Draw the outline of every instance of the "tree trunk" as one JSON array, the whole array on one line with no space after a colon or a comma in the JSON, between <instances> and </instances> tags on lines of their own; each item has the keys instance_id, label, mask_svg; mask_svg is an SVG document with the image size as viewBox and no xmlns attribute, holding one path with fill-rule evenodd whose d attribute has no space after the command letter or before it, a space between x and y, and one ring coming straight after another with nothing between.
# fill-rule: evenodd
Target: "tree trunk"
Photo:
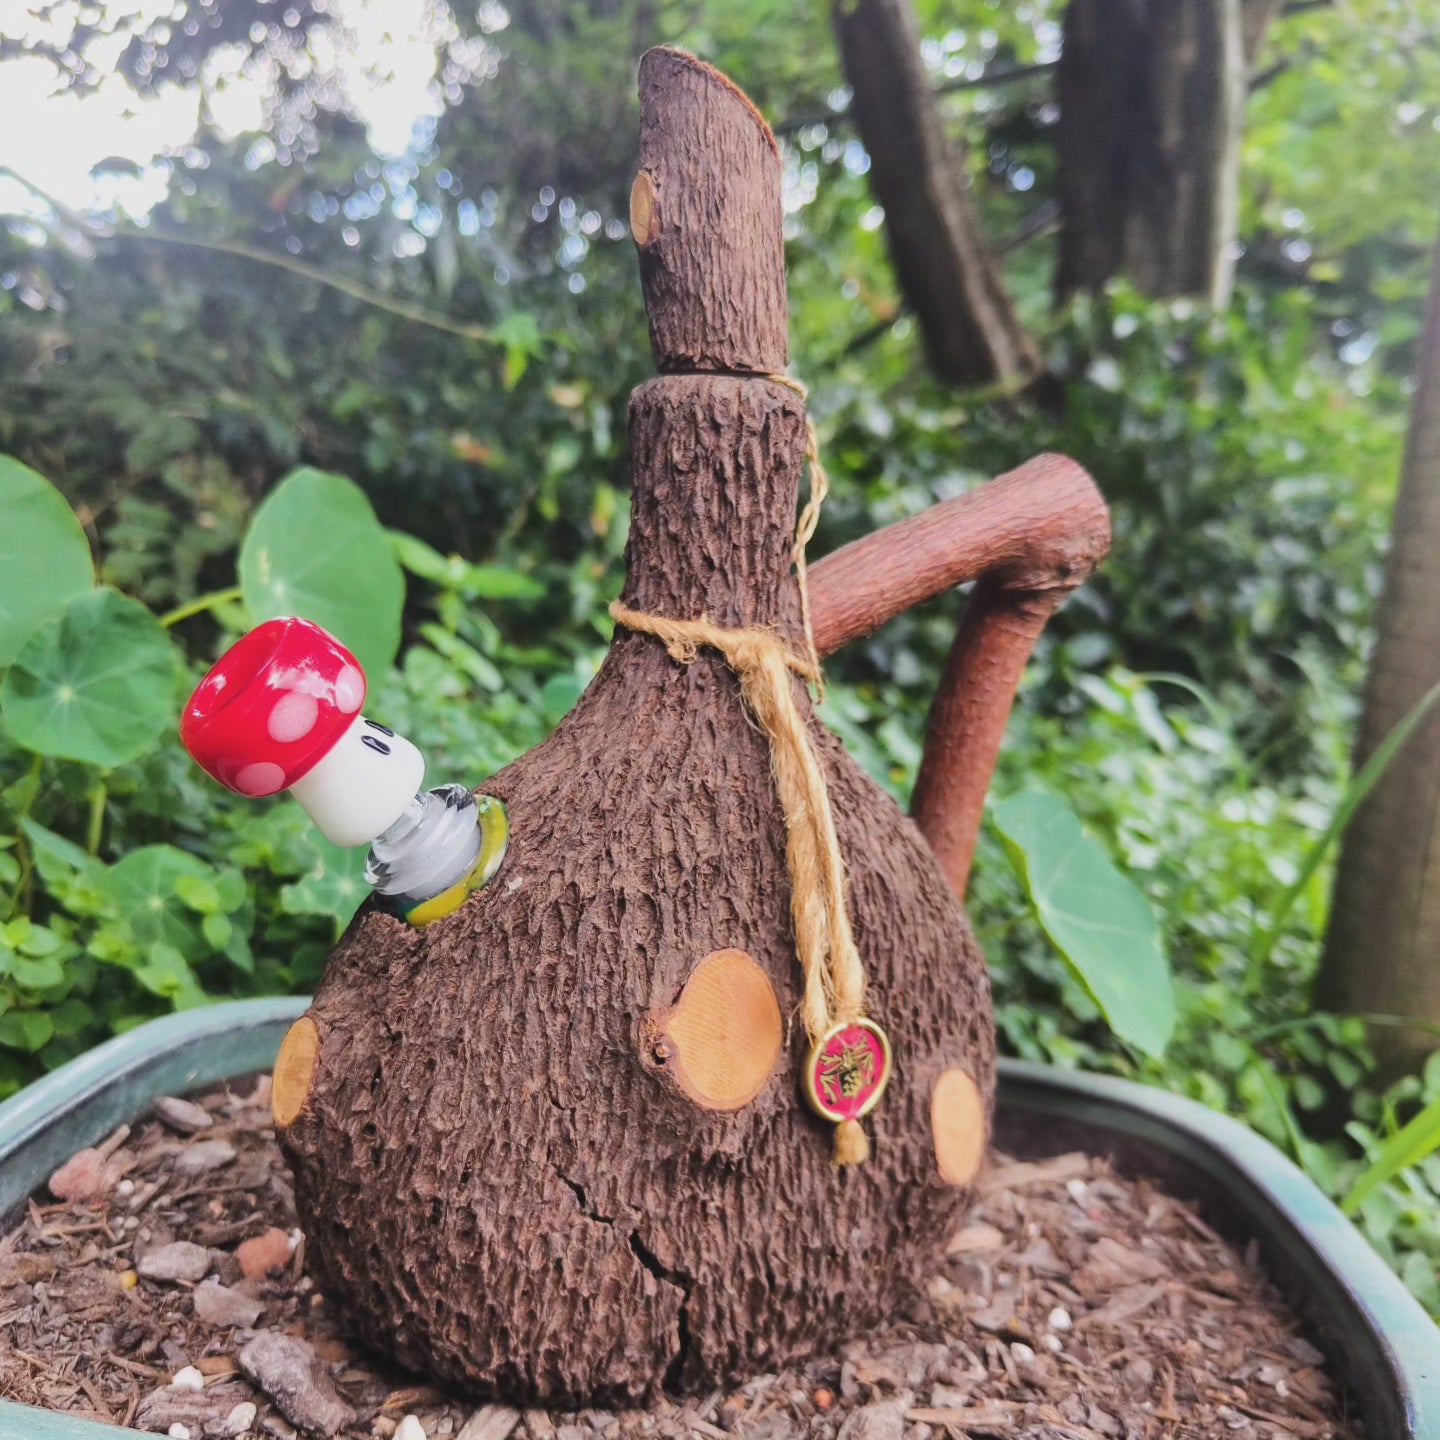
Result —
<instances>
[{"instance_id":1,"label":"tree trunk","mask_svg":"<svg viewBox=\"0 0 1440 1440\"><path fill-rule=\"evenodd\" d=\"M1350 822L1344 835L1316 1001L1329 1010L1404 1016L1440 1025L1440 715L1432 713L1409 739ZM1440 250L1438 246L1419 353L1418 375L1383 590L1377 614L1377 640L1369 670L1354 757L1357 771L1420 698L1440 681L1440 421ZM1435 1034L1420 1029L1376 1026L1371 1041L1390 1073L1413 1068L1436 1047Z\"/></svg>"},{"instance_id":2,"label":"tree trunk","mask_svg":"<svg viewBox=\"0 0 1440 1440\"><path fill-rule=\"evenodd\" d=\"M1273 8L1252 0L1243 22L1241 0L1072 0L1066 12L1058 84L1060 106L1059 187L1063 219L1056 285L1061 298L1077 291L1100 291L1111 277L1123 275L1153 296L1199 296L1219 306L1227 301L1232 281L1240 146L1246 88L1246 42L1257 47Z\"/></svg>"},{"instance_id":3,"label":"tree trunk","mask_svg":"<svg viewBox=\"0 0 1440 1440\"><path fill-rule=\"evenodd\" d=\"M794 692L824 769L847 873L849 911L869 984L869 1013L891 1033L897 1072L870 1125L874 1157L843 1172L831 1166L831 1130L798 1100L800 975L794 948L784 833L767 744L743 709L735 676L711 650L681 665L651 636L620 629L599 675L550 739L483 785L508 808L512 839L500 873L453 915L418 931L372 908L362 911L331 958L305 1025L319 1042L302 1109L282 1131L313 1263L363 1335L403 1363L470 1390L566 1405L644 1397L662 1384L693 1388L772 1369L877 1324L929 1276L969 1195L993 1096L994 1041L986 972L967 923L919 832L816 721L799 681ZM688 56L661 49L641 62L642 148L632 210L660 377L634 392L629 419L634 496L625 603L660 616L769 628L798 648L804 641L790 549L805 444L805 406L794 390L765 376L786 358L779 157L765 123L728 80Z\"/></svg>"},{"instance_id":4,"label":"tree trunk","mask_svg":"<svg viewBox=\"0 0 1440 1440\"><path fill-rule=\"evenodd\" d=\"M941 379L960 386L1029 379L1041 369L1035 347L1018 319L986 241L960 153L947 139L921 57L918 25L908 0L836 0L833 13L843 70L853 92L852 115L871 160L869 182L874 199L884 209L887 241L899 284L918 320L930 366Z\"/></svg>"}]
</instances>

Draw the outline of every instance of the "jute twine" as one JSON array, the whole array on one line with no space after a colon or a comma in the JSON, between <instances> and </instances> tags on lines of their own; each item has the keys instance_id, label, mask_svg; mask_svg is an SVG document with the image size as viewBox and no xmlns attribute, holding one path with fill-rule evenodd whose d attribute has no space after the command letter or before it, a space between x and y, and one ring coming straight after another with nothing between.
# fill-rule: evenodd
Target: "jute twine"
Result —
<instances>
[{"instance_id":1,"label":"jute twine","mask_svg":"<svg viewBox=\"0 0 1440 1440\"><path fill-rule=\"evenodd\" d=\"M811 623L805 551L817 525L828 487L814 426L807 416L807 456L810 466L810 495L798 521L792 555L799 585L807 656L798 655L768 627L725 628L704 617L678 620L634 610L617 601L609 609L615 623L662 640L674 661L691 664L702 647L718 651L739 679L743 699L768 742L775 785L784 817L793 927L805 983L801 1009L803 1023L813 1045L838 1024L854 1022L864 1015L866 977L850 927L845 892L845 875L823 769L794 696L792 673L822 688L823 679ZM834 1155L836 1165L861 1164L869 1155L869 1143L858 1120L837 1124ZM785 375L765 376L806 396L804 385Z\"/></svg>"}]
</instances>

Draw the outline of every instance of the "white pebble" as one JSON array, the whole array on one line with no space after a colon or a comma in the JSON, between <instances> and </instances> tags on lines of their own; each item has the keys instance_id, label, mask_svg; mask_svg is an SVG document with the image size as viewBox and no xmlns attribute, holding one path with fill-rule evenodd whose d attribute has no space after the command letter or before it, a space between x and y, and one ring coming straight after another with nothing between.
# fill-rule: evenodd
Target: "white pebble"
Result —
<instances>
[{"instance_id":1,"label":"white pebble","mask_svg":"<svg viewBox=\"0 0 1440 1440\"><path fill-rule=\"evenodd\" d=\"M1052 1333L1048 1333L1042 1337L1042 1343L1046 1349L1052 1353L1060 1353L1063 1348L1062 1342L1058 1336Z\"/></svg>"},{"instance_id":2,"label":"white pebble","mask_svg":"<svg viewBox=\"0 0 1440 1440\"><path fill-rule=\"evenodd\" d=\"M133 1194L135 1189L134 1182L128 1178L123 1180L117 1185L116 1190L117 1194L122 1197L127 1197Z\"/></svg>"},{"instance_id":3,"label":"white pebble","mask_svg":"<svg viewBox=\"0 0 1440 1440\"><path fill-rule=\"evenodd\" d=\"M1078 1178L1072 1178L1066 1184L1067 1192L1076 1203L1083 1203L1088 1195L1088 1187L1085 1181Z\"/></svg>"},{"instance_id":4,"label":"white pebble","mask_svg":"<svg viewBox=\"0 0 1440 1440\"><path fill-rule=\"evenodd\" d=\"M188 1426L180 1422L175 1422L168 1428L167 1435L173 1440L191 1440L191 1432Z\"/></svg>"},{"instance_id":5,"label":"white pebble","mask_svg":"<svg viewBox=\"0 0 1440 1440\"><path fill-rule=\"evenodd\" d=\"M185 1366L174 1374L171 1379L171 1387L200 1393L204 1388L204 1378L201 1372L194 1366Z\"/></svg>"},{"instance_id":6,"label":"white pebble","mask_svg":"<svg viewBox=\"0 0 1440 1440\"><path fill-rule=\"evenodd\" d=\"M238 1436L249 1430L254 1425L258 1412L255 1402L246 1401L237 1404L229 1413L224 1423L224 1434L228 1436Z\"/></svg>"},{"instance_id":7,"label":"white pebble","mask_svg":"<svg viewBox=\"0 0 1440 1440\"><path fill-rule=\"evenodd\" d=\"M1014 1342L1010 1348L1012 1357L1017 1365L1026 1366L1033 1364L1036 1359L1036 1352L1029 1346L1021 1342Z\"/></svg>"},{"instance_id":8,"label":"white pebble","mask_svg":"<svg viewBox=\"0 0 1440 1440\"><path fill-rule=\"evenodd\" d=\"M303 1231L298 1227L289 1232L288 1240L289 1246L292 1253L297 1249L304 1237Z\"/></svg>"},{"instance_id":9,"label":"white pebble","mask_svg":"<svg viewBox=\"0 0 1440 1440\"><path fill-rule=\"evenodd\" d=\"M426 1432L420 1420L413 1414L406 1414L394 1433L393 1440L427 1440Z\"/></svg>"},{"instance_id":10,"label":"white pebble","mask_svg":"<svg viewBox=\"0 0 1440 1440\"><path fill-rule=\"evenodd\" d=\"M1048 1325L1052 1330L1064 1332L1072 1328L1073 1321L1068 1311L1062 1307L1055 1307L1049 1313L1047 1320Z\"/></svg>"}]
</instances>

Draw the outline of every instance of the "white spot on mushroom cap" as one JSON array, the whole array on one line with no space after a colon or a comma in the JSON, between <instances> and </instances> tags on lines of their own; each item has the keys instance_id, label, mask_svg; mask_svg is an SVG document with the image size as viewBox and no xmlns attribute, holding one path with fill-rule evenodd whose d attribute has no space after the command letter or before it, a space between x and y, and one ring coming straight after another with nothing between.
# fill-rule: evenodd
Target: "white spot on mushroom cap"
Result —
<instances>
[{"instance_id":1,"label":"white spot on mushroom cap","mask_svg":"<svg viewBox=\"0 0 1440 1440\"><path fill-rule=\"evenodd\" d=\"M236 776L235 787L240 793L253 797L261 797L275 794L285 787L285 773L279 765L271 762L254 762L242 768Z\"/></svg>"},{"instance_id":2,"label":"white spot on mushroom cap","mask_svg":"<svg viewBox=\"0 0 1440 1440\"><path fill-rule=\"evenodd\" d=\"M316 699L312 695L296 692L291 692L282 696L272 710L267 725L267 731L271 739L278 743L293 743L303 738L311 732L318 716L319 707Z\"/></svg>"},{"instance_id":3,"label":"white spot on mushroom cap","mask_svg":"<svg viewBox=\"0 0 1440 1440\"><path fill-rule=\"evenodd\" d=\"M346 665L340 672L334 683L334 696L336 705L343 713L352 714L359 710L365 696L365 680L363 674L354 666Z\"/></svg>"}]
</instances>

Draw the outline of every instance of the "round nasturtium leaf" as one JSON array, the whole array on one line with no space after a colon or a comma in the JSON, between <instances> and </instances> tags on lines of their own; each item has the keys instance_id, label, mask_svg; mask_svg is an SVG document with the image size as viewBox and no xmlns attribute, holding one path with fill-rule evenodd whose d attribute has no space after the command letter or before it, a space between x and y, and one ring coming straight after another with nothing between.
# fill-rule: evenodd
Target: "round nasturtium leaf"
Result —
<instances>
[{"instance_id":1,"label":"round nasturtium leaf","mask_svg":"<svg viewBox=\"0 0 1440 1440\"><path fill-rule=\"evenodd\" d=\"M35 631L5 674L0 700L8 732L17 743L33 752L110 767L127 762L147 750L176 719L177 652L167 633L146 606L107 587L72 597L60 614Z\"/></svg>"},{"instance_id":2,"label":"round nasturtium leaf","mask_svg":"<svg viewBox=\"0 0 1440 1440\"><path fill-rule=\"evenodd\" d=\"M258 508L240 549L239 576L244 599L256 622L289 615L311 620L335 634L373 675L391 665L399 646L405 582L392 545L363 492L345 477L310 468L293 470Z\"/></svg>"},{"instance_id":3,"label":"round nasturtium leaf","mask_svg":"<svg viewBox=\"0 0 1440 1440\"><path fill-rule=\"evenodd\" d=\"M94 574L90 547L79 521L59 491L42 476L8 456L0 455L0 668L10 664L39 625L59 611L70 597L94 588Z\"/></svg>"},{"instance_id":4,"label":"round nasturtium leaf","mask_svg":"<svg viewBox=\"0 0 1440 1440\"><path fill-rule=\"evenodd\" d=\"M213 880L215 872L198 857L171 845L153 844L130 852L106 871L101 887L142 946L169 945L187 959L199 959L206 953L197 919L185 899L186 881L201 882Z\"/></svg>"}]
</instances>

